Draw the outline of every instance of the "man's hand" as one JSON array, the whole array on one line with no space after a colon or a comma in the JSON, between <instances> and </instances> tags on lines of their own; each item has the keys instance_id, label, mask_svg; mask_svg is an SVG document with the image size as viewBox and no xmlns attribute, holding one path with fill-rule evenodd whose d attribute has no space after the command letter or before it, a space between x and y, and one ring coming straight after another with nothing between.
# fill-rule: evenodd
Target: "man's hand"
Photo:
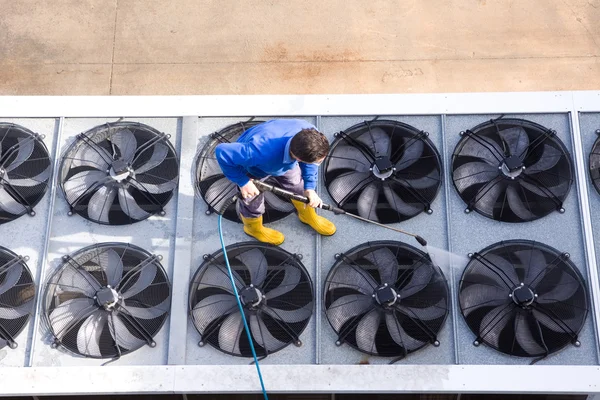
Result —
<instances>
[{"instance_id":1,"label":"man's hand","mask_svg":"<svg viewBox=\"0 0 600 400\"><path fill-rule=\"evenodd\" d=\"M249 181L249 182L240 188L240 191L243 199L249 199L260 194L260 192L252 181Z\"/></svg>"},{"instance_id":2,"label":"man's hand","mask_svg":"<svg viewBox=\"0 0 600 400\"><path fill-rule=\"evenodd\" d=\"M309 201L308 205L314 208L318 208L322 205L322 201L321 199L314 190L304 190L304 194L309 200Z\"/></svg>"}]
</instances>

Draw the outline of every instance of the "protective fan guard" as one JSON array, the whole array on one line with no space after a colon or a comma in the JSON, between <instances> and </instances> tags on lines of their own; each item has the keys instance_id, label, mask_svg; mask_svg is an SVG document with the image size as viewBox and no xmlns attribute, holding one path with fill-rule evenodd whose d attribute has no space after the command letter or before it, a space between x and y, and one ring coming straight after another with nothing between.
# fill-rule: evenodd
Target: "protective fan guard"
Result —
<instances>
[{"instance_id":1,"label":"protective fan guard","mask_svg":"<svg viewBox=\"0 0 600 400\"><path fill-rule=\"evenodd\" d=\"M474 253L462 274L458 290L459 304L460 310L468 327L476 335L475 346L483 343L497 351L509 355L521 357L538 357L543 358L551 354L558 352L571 343L579 347L578 335L585 324L588 312L589 304L585 282L582 275L569 258L569 253L561 253L557 250L547 245L529 240L509 240L499 242L488 246L479 253ZM552 311L542 313L549 316L545 323L556 320L563 322L554 324L563 331L558 333L563 335L562 343L552 346L547 345L541 330L544 325L532 314L532 310L540 310L536 306L540 298L548 296L549 291L542 291L548 287L555 289L566 284L543 284L545 279L550 280L554 271L547 267L555 263L558 271L568 275L577 285L577 289L568 298L571 302L577 296L576 300L584 305L565 303L552 298L556 302L547 304L554 305L560 303L572 307L571 312L582 312L576 319L580 320L578 328L572 332L572 337L569 332L565 332L564 326L570 327ZM509 322L514 317L516 321L520 314L537 322L543 345L547 352L540 352L531 354L519 354L515 350L515 343L525 353L525 349L521 347L516 332L511 331L512 345L510 351L506 351L500 348L500 335L506 327L502 327L495 332L496 326L508 316ZM485 308L484 304L491 304L487 307L501 307L505 303L500 303L502 294L506 295L506 304L514 306L509 313L505 313L498 319L503 311L497 313L489 323L496 321L482 337L482 333L487 329L471 325L476 321L471 321L465 310L479 307L469 313L476 313L478 309ZM544 254L544 261L547 262L547 256L554 259L532 279L528 276L533 258L533 252L530 256L527 267L516 254L515 249L528 250L532 251L536 250ZM486 296L493 296L488 293L480 292L482 303L466 306L467 299L465 293L469 288L476 285L485 285L486 292L491 291L501 292L497 300L498 304L491 305L493 300L484 301ZM510 288L508 284L513 284L517 288L523 285L536 295L533 301L523 309L515 304L514 295L516 289ZM507 283L507 287L493 286L488 282L482 284L480 280L488 280L492 279L474 270L481 270L480 265L489 270L489 276L498 276L502 281ZM505 274L503 269L497 266L501 262L498 258L503 258L514 268L518 282L511 282L516 279ZM498 336L498 345L491 343L489 337ZM481 316L479 323L480 325L488 314L492 314L493 309ZM482 277L470 281L470 273ZM550 327L544 327L545 331L550 331ZM556 335L552 335L552 340L556 339ZM561 312L568 312L564 307ZM516 265L523 267L517 269ZM542 311L537 311L540 316Z\"/></svg>"},{"instance_id":2,"label":"protective fan guard","mask_svg":"<svg viewBox=\"0 0 600 400\"><path fill-rule=\"evenodd\" d=\"M2 149L2 162L0 166L0 180L5 188L9 188L10 192L2 188L3 195L9 196L7 200L21 205L22 210L14 213L4 210L0 205L0 224L12 221L27 213L32 216L36 215L33 207L37 205L44 196L48 187L48 183L52 175L52 167L48 150L43 141L43 135L39 135L22 126L16 124L0 122L0 132L4 131L0 144L4 142L9 134L11 134L10 140L17 138L23 138L25 143L32 141L31 152L22 159L19 150L26 145L15 143ZM32 181L40 183L25 182L21 185L17 185L16 181ZM11 155L3 160L10 151ZM14 165L15 161L19 165Z\"/></svg>"},{"instance_id":3,"label":"protective fan guard","mask_svg":"<svg viewBox=\"0 0 600 400\"><path fill-rule=\"evenodd\" d=\"M161 256L155 256L140 247L128 243L112 242L106 242L82 248L70 255L63 256L61 266L48 277L42 304L44 312L42 320L43 325L53 337L52 348L59 348L71 354L87 358L98 359L117 358L135 351L146 345L155 347L154 337L160 332L169 315L171 296L171 285L166 272L160 262ZM60 294L56 294L61 277L69 267L82 268L77 262L79 257L83 264L95 259L110 249L124 252L121 256L121 261L125 260L126 253L130 253L127 257L150 261L141 268L148 266L154 266L157 270L152 282L138 293L130 297L135 304L146 305L136 298L148 290L152 290L155 295L162 290L166 289L167 293L164 300L156 305L148 307L148 311L153 307L158 307L166 304L166 308L160 316L151 320L154 321L159 320L151 327L152 332L144 332L138 331L136 337L144 342L129 349L115 346L116 342L113 337L114 354L104 354L97 356L83 353L67 345L56 335L50 319L50 307ZM139 263L127 270L125 264L119 285L126 282L119 290L119 294L124 287L130 290L137 282L128 281L128 274L142 263ZM78 331L81 327L81 322L85 322L86 316L83 320L71 325L64 336L73 331ZM102 275L93 276L102 287L102 282L95 277L99 276L106 282L108 278L102 268L97 266L96 270ZM73 297L79 299L87 297L84 293L79 293L80 297ZM66 302L62 302L51 309L56 309ZM134 319L139 322L140 318L128 316L129 319ZM140 329L127 322L127 324L135 329ZM97 310L103 310L100 306L96 304ZM74 287L66 285L67 288L75 289ZM107 324L105 330L111 330ZM120 315L128 315L120 311ZM147 323L144 328L150 327ZM143 337L147 333L148 337ZM71 264L74 261L76 265Z\"/></svg>"},{"instance_id":4,"label":"protective fan guard","mask_svg":"<svg viewBox=\"0 0 600 400\"><path fill-rule=\"evenodd\" d=\"M591 152L589 156L589 170L590 178L595 189L600 195L600 137L594 142ZM600 128L595 132L600 135Z\"/></svg>"},{"instance_id":5,"label":"protective fan guard","mask_svg":"<svg viewBox=\"0 0 600 400\"><path fill-rule=\"evenodd\" d=\"M196 157L195 165L195 188L196 194L207 204L208 208L207 213L219 212L222 204L228 199L232 198L239 191L234 183L229 182L226 188L222 191L222 195L218 197L219 201L210 202L206 200L206 192L210 189L211 185L206 186L205 182L214 177L220 176L224 177L216 160L214 154L215 147L219 144L224 143L232 143L248 129L261 123L266 122L261 120L250 120L245 122L241 122L229 125L221 130L210 135L210 139L203 147ZM291 203L285 204L284 200L279 199L271 193L265 193L265 212L263 216L264 223L273 222L284 218L293 212L294 209ZM236 222L241 223L236 210L236 204L234 203L227 208L222 214L225 219ZM219 173L214 173L207 178L207 169L213 169L218 168ZM270 176L265 182L277 186L277 182ZM286 210L276 209L269 203L272 201L277 201L279 207ZM215 165L210 165L211 161Z\"/></svg>"},{"instance_id":6,"label":"protective fan guard","mask_svg":"<svg viewBox=\"0 0 600 400\"><path fill-rule=\"evenodd\" d=\"M386 357L394 357L398 360L425 347L430 343L437 347L439 343L437 335L443 327L450 311L450 291L445 276L439 267L432 263L428 255L420 250L403 242L389 241L375 241L356 246L344 254L337 254L335 263L330 270L325 280L323 291L323 306L328 322L338 337L335 345L347 344L364 354ZM344 290L344 288L334 288L330 290L332 283L340 284L333 280L338 270L348 260L354 262L380 249L396 249L396 257L399 264L399 257L407 257L416 263L425 262L432 272L427 285L414 294L425 291L428 285L430 289L438 289L442 295L445 306L444 316L435 318L428 321L438 321L436 330L431 330L432 326L420 327L422 332L429 336L429 340L424 342L419 346L409 350L405 347L397 346L404 350L394 353L369 352L359 348L356 339L349 341L348 337L354 336L361 320L374 310L378 310L384 316L386 312L377 307L369 309L362 313L348 319L343 325L347 325L351 318L356 319L350 324L356 324L352 327L343 329L339 331L335 328L328 314L329 307L336 301L342 299L344 295L330 299L327 298L332 295L335 290ZM398 292L408 288L409 284L404 283L409 276L405 277L403 281L396 285L406 272L398 274L393 288ZM404 269L414 274L418 270L419 266L413 269ZM343 330L347 331L345 337L340 336ZM377 333L384 322L381 321ZM382 283L375 278L376 283ZM378 338L374 334L375 342ZM361 267L362 272L367 270ZM414 296L410 294L407 298ZM402 298L399 304L402 305ZM397 288L404 284L405 286ZM374 278L373 274L369 275Z\"/></svg>"},{"instance_id":7,"label":"protective fan guard","mask_svg":"<svg viewBox=\"0 0 600 400\"><path fill-rule=\"evenodd\" d=\"M324 177L325 185L330 196L338 206L346 211L386 224L404 221L414 217L423 212L432 213L431 205L439 192L442 182L442 163L441 158L434 144L428 137L428 133L398 121L377 119L357 124L337 134L329 154L324 163ZM389 161L394 167L393 171L378 174L380 165L375 162L377 147L372 136L370 142L372 146L371 150L363 143L359 143L359 139L368 135L370 131L380 128L390 136L390 154ZM344 145L348 145L367 155L362 156L369 164L369 171L359 171L358 164L362 164L359 159L353 173L350 166L332 169L336 158L342 160L346 158L335 154ZM361 214L359 205L360 195L372 186L377 189L376 208L371 210L368 216ZM338 177L352 178L351 174L358 177L362 172L368 175L352 188L335 189L331 188ZM415 151L421 146L420 154L416 156L410 154ZM348 173L335 173L348 170ZM374 211L375 217L370 216Z\"/></svg>"},{"instance_id":8,"label":"protective fan guard","mask_svg":"<svg viewBox=\"0 0 600 400\"><path fill-rule=\"evenodd\" d=\"M289 331L284 333L289 336L287 342L279 348L266 350L252 335L255 349L257 356L264 357L286 348L292 343L299 347L302 343L299 338L308 325L313 314L314 302L314 293L313 284L308 272L300 260L302 256L289 253L277 246L253 242L242 242L227 246L226 250L233 272L241 275L242 281L247 287L252 278L248 269L237 265L236 257L249 252L255 249L259 249L265 257L274 260L283 261L274 266L269 261L264 284L254 285L267 296L266 303L268 307L269 301L267 287L271 285L281 270L275 270L286 263L301 273L297 283L291 291L300 290L304 292L295 296L294 300L303 301L310 299L307 303L293 310L291 306L296 305L289 301L290 310L295 311L301 310L310 311L310 315L296 323L283 323ZM218 251L210 255L204 255L204 261L197 270L190 283L188 310L194 327L201 338L199 345L203 346L208 343L213 347L223 353L238 357L252 357L249 347L242 352L242 341L248 341L242 323L240 335L236 341L240 350L240 354L227 350L216 344L213 336L217 336L217 344L220 329L226 319L233 315L241 315L237 303L233 302L234 306L232 311L217 317L204 321L194 315L194 308L204 299L214 296L210 290L218 290L218 286L208 283L203 283L204 276L211 267L222 266L224 274L227 274L222 251ZM244 308L249 327L252 333L253 331L250 318L258 314L256 310ZM227 284L226 289L232 293L230 277L223 275L224 281L223 285ZM204 297L197 296L200 290L208 290L209 294ZM257 309L263 313L263 322L266 308L262 306ZM198 325L203 323L206 325L204 333ZM206 288L198 289L200 285L205 285ZM282 311L276 307L271 309ZM243 292L238 287L238 293ZM277 296L271 300L281 298ZM309 288L309 293L304 291ZM264 344L265 339L261 338Z\"/></svg>"},{"instance_id":9,"label":"protective fan guard","mask_svg":"<svg viewBox=\"0 0 600 400\"><path fill-rule=\"evenodd\" d=\"M572 161L568 150L562 141L557 137L555 132L541 125L531 121L521 119L500 117L500 118L484 122L465 132L461 132L462 138L456 146L452 159L452 181L455 189L461 198L467 205L465 212L475 211L485 217L499 221L515 223L531 221L542 218L554 211L564 212L563 203L569 193L573 180L573 170ZM499 146L506 146L499 133L502 125L506 127L503 132L513 128L521 128L525 130L530 144L536 143L531 150L528 145L525 151L523 172L513 179L504 175L502 160L498 159L498 169L495 176L482 185L472 197L466 194L470 188L479 185L474 183L461 190L455 176L458 169L467 164L472 160L477 160L481 162L485 159L460 155L464 148L472 141L482 143L483 148L490 149L490 145L482 142L480 138L493 141ZM531 167L540 161L542 157L537 153L546 145L550 146L553 150L561 153L560 159L552 167L531 174ZM508 192L510 188L522 203L530 202L525 194L529 192L529 199L540 193L536 198L535 207L528 206L529 215L518 216L507 204ZM496 185L506 185L505 189L499 195L490 212L481 209L478 205L492 190ZM558 176L559 184L551 187L547 185L549 179L546 175ZM547 172L555 168L567 169L565 176ZM567 185L563 195L556 195L560 184ZM503 192L504 198L499 212L496 209ZM525 177L527 186L534 189L529 189L525 192L523 188ZM521 189L524 199L518 194L517 189ZM489 183L494 181L498 182L486 188ZM544 174L541 179L534 176ZM481 132L489 134L482 136Z\"/></svg>"},{"instance_id":10,"label":"protective fan guard","mask_svg":"<svg viewBox=\"0 0 600 400\"><path fill-rule=\"evenodd\" d=\"M179 164L176 151L169 140L170 135L164 134L150 126L141 123L121 121L122 122L108 123L94 127L85 132L78 135L76 140L71 143L61 157L60 176L60 187L64 198L69 205L70 209L69 215L76 213L90 221L104 225L120 225L133 224L144 220L155 214L165 215L164 208L174 195L178 184L179 176ZM79 152L91 149L109 147L113 148L112 162L114 163L114 146L108 144L107 140L115 135L119 130L130 130L136 139L136 147L130 167L134 170L147 169L142 172L134 174L134 178L144 177L144 183L129 177L122 181L113 181L107 178L113 173L110 166L105 175L106 182L97 185L98 181L90 184L84 192L71 202L65 186L77 173L71 174L72 170L83 171L103 171L99 168L90 166L73 166L73 162L79 160L72 157ZM89 216L89 203L95 194L104 188L111 190L123 188L125 207L120 205L120 193L111 200L111 208L107 216L108 223ZM160 162L148 169L143 168L152 163L152 156L158 145L165 147L166 153ZM161 191L157 191L145 189L152 185L157 186L162 185L173 186ZM169 178L152 174L156 169L160 169L160 174L170 174ZM135 218L130 215L137 212L146 214ZM140 164L140 158L143 154L142 164L133 169L134 164ZM97 150L93 153L103 158ZM138 144L140 139L144 140L142 144ZM132 188L136 191L125 190ZM75 192L75 188L70 190Z\"/></svg>"}]
</instances>

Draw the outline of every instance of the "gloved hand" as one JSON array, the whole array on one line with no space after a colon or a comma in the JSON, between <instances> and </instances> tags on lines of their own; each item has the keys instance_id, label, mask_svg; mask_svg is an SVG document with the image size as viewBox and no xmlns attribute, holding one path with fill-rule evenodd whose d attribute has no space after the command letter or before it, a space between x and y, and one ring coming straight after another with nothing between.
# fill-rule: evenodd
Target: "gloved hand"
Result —
<instances>
[{"instance_id":1,"label":"gloved hand","mask_svg":"<svg viewBox=\"0 0 600 400\"><path fill-rule=\"evenodd\" d=\"M241 195L243 199L249 199L260 194L260 192L253 182L249 181L248 183L241 187L240 188Z\"/></svg>"},{"instance_id":2,"label":"gloved hand","mask_svg":"<svg viewBox=\"0 0 600 400\"><path fill-rule=\"evenodd\" d=\"M317 208L321 206L323 202L322 202L321 198L317 195L316 191L308 189L310 190L304 190L304 196L308 198L310 200L309 201L308 205L314 208Z\"/></svg>"}]
</instances>

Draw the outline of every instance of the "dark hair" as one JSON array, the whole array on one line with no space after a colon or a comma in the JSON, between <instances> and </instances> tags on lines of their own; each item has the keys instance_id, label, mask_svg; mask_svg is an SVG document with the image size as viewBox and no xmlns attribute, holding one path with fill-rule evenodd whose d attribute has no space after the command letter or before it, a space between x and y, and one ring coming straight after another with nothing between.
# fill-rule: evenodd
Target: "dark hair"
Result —
<instances>
[{"instance_id":1,"label":"dark hair","mask_svg":"<svg viewBox=\"0 0 600 400\"><path fill-rule=\"evenodd\" d=\"M330 149L328 140L322 133L313 128L309 129L303 129L292 138L290 146L290 150L296 158L307 163L312 163L325 157L326 157Z\"/></svg>"}]
</instances>

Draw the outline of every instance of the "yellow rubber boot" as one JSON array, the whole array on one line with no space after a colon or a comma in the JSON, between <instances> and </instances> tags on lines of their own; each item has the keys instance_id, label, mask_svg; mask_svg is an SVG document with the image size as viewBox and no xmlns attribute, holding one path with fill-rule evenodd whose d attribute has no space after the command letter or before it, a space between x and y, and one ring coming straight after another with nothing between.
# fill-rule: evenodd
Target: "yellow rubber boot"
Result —
<instances>
[{"instance_id":1,"label":"yellow rubber boot","mask_svg":"<svg viewBox=\"0 0 600 400\"><path fill-rule=\"evenodd\" d=\"M263 226L263 218L262 216L255 218L247 218L240 215L241 218L244 225L244 232L249 235L257 239L258 241L275 245L279 245L283 243L285 238L283 234L276 230L269 228Z\"/></svg>"},{"instance_id":2,"label":"yellow rubber boot","mask_svg":"<svg viewBox=\"0 0 600 400\"><path fill-rule=\"evenodd\" d=\"M327 236L331 236L336 232L336 228L334 224L330 221L325 218L318 215L313 207L311 207L301 202L294 200L291 201L298 212L298 216L300 221L310 226L317 232L322 235Z\"/></svg>"}]
</instances>

